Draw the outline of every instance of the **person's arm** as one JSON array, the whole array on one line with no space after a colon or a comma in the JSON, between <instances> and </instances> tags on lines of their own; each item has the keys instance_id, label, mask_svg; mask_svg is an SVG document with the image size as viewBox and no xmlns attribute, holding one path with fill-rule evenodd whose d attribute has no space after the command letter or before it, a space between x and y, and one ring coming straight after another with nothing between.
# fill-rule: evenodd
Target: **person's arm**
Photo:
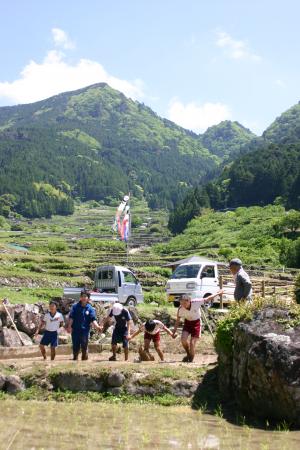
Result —
<instances>
[{"instance_id":1,"label":"person's arm","mask_svg":"<svg viewBox=\"0 0 300 450\"><path fill-rule=\"evenodd\" d=\"M98 323L96 319L94 319L91 324L92 324L93 327L99 331L102 331L103 327L100 325Z\"/></svg>"},{"instance_id":2,"label":"person's arm","mask_svg":"<svg viewBox=\"0 0 300 450\"><path fill-rule=\"evenodd\" d=\"M173 331L173 337L175 337L177 329L180 323L180 318L179 313L180 307L177 312L177 316L175 324Z\"/></svg>"},{"instance_id":3,"label":"person's arm","mask_svg":"<svg viewBox=\"0 0 300 450\"><path fill-rule=\"evenodd\" d=\"M162 329L168 334L172 337L173 337L174 339L175 335L167 326L163 325Z\"/></svg>"},{"instance_id":4,"label":"person's arm","mask_svg":"<svg viewBox=\"0 0 300 450\"><path fill-rule=\"evenodd\" d=\"M142 326L131 335L130 334L128 330L128 338L126 339L131 340L133 339L143 331L143 326Z\"/></svg>"},{"instance_id":5,"label":"person's arm","mask_svg":"<svg viewBox=\"0 0 300 450\"><path fill-rule=\"evenodd\" d=\"M66 327L67 332L70 333L71 333L73 324L74 310L74 304L71 310L69 315L68 320Z\"/></svg>"},{"instance_id":6,"label":"person's arm","mask_svg":"<svg viewBox=\"0 0 300 450\"><path fill-rule=\"evenodd\" d=\"M211 302L214 298L222 294L223 294L224 291L222 290L218 291L217 293L204 298L198 299L194 299L190 301L193 303L197 303L195 302L203 303L207 303Z\"/></svg>"},{"instance_id":7,"label":"person's arm","mask_svg":"<svg viewBox=\"0 0 300 450\"><path fill-rule=\"evenodd\" d=\"M127 322L128 336L130 336L131 330L131 320L128 320Z\"/></svg>"}]
</instances>

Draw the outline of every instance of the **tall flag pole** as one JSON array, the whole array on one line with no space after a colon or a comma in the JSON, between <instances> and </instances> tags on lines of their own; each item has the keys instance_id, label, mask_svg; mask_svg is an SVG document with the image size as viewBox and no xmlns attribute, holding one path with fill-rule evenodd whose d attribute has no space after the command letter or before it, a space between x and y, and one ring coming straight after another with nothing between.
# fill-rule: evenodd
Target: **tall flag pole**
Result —
<instances>
[{"instance_id":1,"label":"tall flag pole","mask_svg":"<svg viewBox=\"0 0 300 450\"><path fill-rule=\"evenodd\" d=\"M113 226L113 231L118 232L119 235L122 241L126 242L126 258L128 264L129 248L129 239L131 235L131 221L130 198L130 192L129 195L125 195L123 199L117 209Z\"/></svg>"}]
</instances>

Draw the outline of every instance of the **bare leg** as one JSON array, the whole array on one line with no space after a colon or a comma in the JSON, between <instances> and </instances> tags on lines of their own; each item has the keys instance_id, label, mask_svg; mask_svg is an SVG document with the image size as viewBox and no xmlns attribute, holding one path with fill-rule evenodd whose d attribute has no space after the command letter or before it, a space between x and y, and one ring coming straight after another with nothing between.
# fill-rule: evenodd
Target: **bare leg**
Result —
<instances>
[{"instance_id":1,"label":"bare leg","mask_svg":"<svg viewBox=\"0 0 300 450\"><path fill-rule=\"evenodd\" d=\"M188 333L184 331L182 332L181 341L182 345L185 350L187 354L187 358L190 358L190 346L188 342L188 339L189 333Z\"/></svg>"},{"instance_id":2,"label":"bare leg","mask_svg":"<svg viewBox=\"0 0 300 450\"><path fill-rule=\"evenodd\" d=\"M151 359L150 348L150 346L151 340L148 339L144 339L144 350L150 359Z\"/></svg>"},{"instance_id":3,"label":"bare leg","mask_svg":"<svg viewBox=\"0 0 300 450\"><path fill-rule=\"evenodd\" d=\"M47 358L46 355L46 351L45 346L40 344L40 345L39 347L44 360L48 359Z\"/></svg>"},{"instance_id":4,"label":"bare leg","mask_svg":"<svg viewBox=\"0 0 300 450\"><path fill-rule=\"evenodd\" d=\"M51 347L51 360L54 360L56 355L56 351L55 347Z\"/></svg>"},{"instance_id":5,"label":"bare leg","mask_svg":"<svg viewBox=\"0 0 300 450\"><path fill-rule=\"evenodd\" d=\"M164 362L164 355L160 348L160 344L159 342L155 342L154 345L155 349L159 356L162 362L163 360Z\"/></svg>"},{"instance_id":6,"label":"bare leg","mask_svg":"<svg viewBox=\"0 0 300 450\"><path fill-rule=\"evenodd\" d=\"M111 357L108 359L111 361L116 361L117 345L118 344L112 344L112 353L113 353Z\"/></svg>"},{"instance_id":7,"label":"bare leg","mask_svg":"<svg viewBox=\"0 0 300 450\"><path fill-rule=\"evenodd\" d=\"M190 355L190 362L193 362L195 356L195 352L197 341L198 343L198 338L194 337L191 337L190 343L190 347L189 351Z\"/></svg>"},{"instance_id":8,"label":"bare leg","mask_svg":"<svg viewBox=\"0 0 300 450\"><path fill-rule=\"evenodd\" d=\"M128 361L129 352L129 348L128 347L124 347L125 362L126 361Z\"/></svg>"}]
</instances>

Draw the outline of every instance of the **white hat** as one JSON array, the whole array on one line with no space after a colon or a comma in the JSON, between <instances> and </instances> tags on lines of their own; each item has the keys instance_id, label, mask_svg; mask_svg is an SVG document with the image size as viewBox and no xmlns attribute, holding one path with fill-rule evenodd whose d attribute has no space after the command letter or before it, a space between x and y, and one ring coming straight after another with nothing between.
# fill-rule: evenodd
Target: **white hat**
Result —
<instances>
[{"instance_id":1,"label":"white hat","mask_svg":"<svg viewBox=\"0 0 300 450\"><path fill-rule=\"evenodd\" d=\"M113 304L112 311L113 315L117 316L120 315L123 309L123 305L117 302Z\"/></svg>"}]
</instances>

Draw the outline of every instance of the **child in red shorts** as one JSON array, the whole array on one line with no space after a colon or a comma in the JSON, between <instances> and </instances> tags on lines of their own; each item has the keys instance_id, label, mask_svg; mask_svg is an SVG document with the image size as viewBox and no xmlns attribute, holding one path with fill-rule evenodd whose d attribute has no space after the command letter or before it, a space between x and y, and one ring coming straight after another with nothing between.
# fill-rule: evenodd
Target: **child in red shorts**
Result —
<instances>
[{"instance_id":1,"label":"child in red shorts","mask_svg":"<svg viewBox=\"0 0 300 450\"><path fill-rule=\"evenodd\" d=\"M150 356L149 352L150 348L151 341L153 341L155 349L159 356L162 362L164 359L164 355L160 347L160 331L162 330L167 332L171 337L175 337L171 331L159 320L147 320L138 330L128 337L128 341L132 339L142 332L144 332L144 349L146 353Z\"/></svg>"}]
</instances>

